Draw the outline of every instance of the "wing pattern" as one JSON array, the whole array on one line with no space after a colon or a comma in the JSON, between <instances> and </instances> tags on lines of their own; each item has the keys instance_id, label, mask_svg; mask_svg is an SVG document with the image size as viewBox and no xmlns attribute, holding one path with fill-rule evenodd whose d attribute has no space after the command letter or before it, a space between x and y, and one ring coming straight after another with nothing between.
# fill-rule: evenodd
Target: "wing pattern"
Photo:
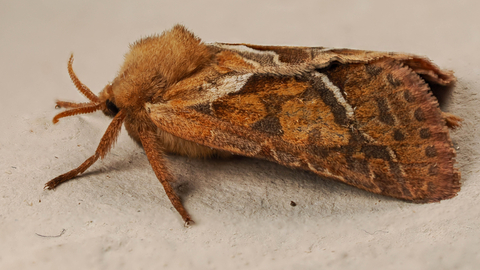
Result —
<instances>
[{"instance_id":1,"label":"wing pattern","mask_svg":"<svg viewBox=\"0 0 480 270\"><path fill-rule=\"evenodd\" d=\"M217 64L178 85L168 100L146 105L151 118L160 129L186 140L239 155L266 159L291 167L309 170L321 176L337 180L372 192L409 200L424 202L437 201L455 196L459 189L459 172L453 167L455 154L446 125L436 99L423 79L434 83L447 84L456 80L451 73L440 70L426 59L411 55L337 49L259 46L240 44L214 44L210 47L216 54ZM193 88L195 95L180 95L183 89L191 93Z\"/></svg>"}]
</instances>

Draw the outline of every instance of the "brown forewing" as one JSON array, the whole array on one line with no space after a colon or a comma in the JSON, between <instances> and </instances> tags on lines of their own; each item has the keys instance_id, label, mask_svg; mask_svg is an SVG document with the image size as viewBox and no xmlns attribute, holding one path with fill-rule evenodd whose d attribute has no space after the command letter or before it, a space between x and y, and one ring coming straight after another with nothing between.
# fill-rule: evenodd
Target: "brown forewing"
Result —
<instances>
[{"instance_id":1,"label":"brown forewing","mask_svg":"<svg viewBox=\"0 0 480 270\"><path fill-rule=\"evenodd\" d=\"M222 61L224 69L217 68L220 72L207 83L192 85L184 82L190 93L193 88L199 93L195 99L178 98L160 103L147 105L151 118L159 128L178 137L204 145L241 155L267 159L286 166L304 169L372 192L413 201L437 201L455 196L459 189L459 172L453 167L455 154L447 129L436 100L429 92L428 85L411 69L398 60L385 57L367 62L331 64L323 68L306 70L296 75L273 73L249 66L247 61L236 71L230 71L241 65L228 66L228 60ZM266 66L271 59L271 66L279 65L274 53L260 57L244 54L235 55L237 61L244 57L258 58ZM340 52L350 57L355 53ZM303 62L290 59L293 64Z\"/></svg>"}]
</instances>

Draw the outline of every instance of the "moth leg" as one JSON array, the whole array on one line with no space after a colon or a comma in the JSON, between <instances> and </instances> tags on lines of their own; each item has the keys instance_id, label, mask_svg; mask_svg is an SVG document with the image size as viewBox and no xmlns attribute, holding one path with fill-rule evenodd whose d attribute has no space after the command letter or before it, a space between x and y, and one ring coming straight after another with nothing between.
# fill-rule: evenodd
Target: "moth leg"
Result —
<instances>
[{"instance_id":1,"label":"moth leg","mask_svg":"<svg viewBox=\"0 0 480 270\"><path fill-rule=\"evenodd\" d=\"M172 204L179 213L184 221L186 226L190 225L194 223L187 211L185 209L179 198L172 187L169 182L173 177L168 170L166 166L166 162L163 156L163 152L161 148L157 143L156 137L154 134L147 131L148 132L139 132L139 136L144 149L146 153L148 159L157 177L163 186L166 193Z\"/></svg>"},{"instance_id":2,"label":"moth leg","mask_svg":"<svg viewBox=\"0 0 480 270\"><path fill-rule=\"evenodd\" d=\"M103 159L109 151L113 145L117 138L120 132L122 124L126 115L124 111L120 111L115 117L110 124L102 138L98 146L94 155L89 158L84 162L77 168L70 171L55 178L45 184L45 189L52 189L56 187L62 183L67 181L82 173L98 160L99 157Z\"/></svg>"}]
</instances>

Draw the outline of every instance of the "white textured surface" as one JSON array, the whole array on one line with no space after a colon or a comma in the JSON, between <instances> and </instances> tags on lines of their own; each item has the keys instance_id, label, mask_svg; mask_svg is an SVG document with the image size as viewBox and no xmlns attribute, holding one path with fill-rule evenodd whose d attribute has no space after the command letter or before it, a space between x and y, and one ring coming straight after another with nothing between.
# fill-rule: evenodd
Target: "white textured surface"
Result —
<instances>
[{"instance_id":1,"label":"white textured surface","mask_svg":"<svg viewBox=\"0 0 480 270\"><path fill-rule=\"evenodd\" d=\"M480 264L479 150L480 38L479 1L235 1L156 1L138 1L120 4L116 1L33 1L1 1L0 6L0 105L2 126L0 136L0 269L252 269L472 269ZM46 181L77 166L93 153L109 122L101 113L63 119L56 125L51 125L55 99L86 101L76 91L68 78L66 66L70 52L76 53L74 68L82 82L98 93L114 76L130 43L141 37L170 28L176 23L183 23L207 42L243 42L260 44L347 47L372 50L401 51L428 56L441 67L455 70L459 80L448 110L466 119L463 128L451 135L458 148L458 166L462 173L462 191L453 199L434 204L413 204L368 193L339 183L323 180L310 173L295 171L267 162L243 158L226 161L200 161L177 157L170 158L172 171L177 176L182 198L197 224L187 230L168 201L143 152L123 132L116 146L106 159L98 162L81 177L62 185L54 191L44 191L43 186ZM66 232L59 238L43 238L35 234L58 235L63 228ZM297 207L290 206L290 201L296 201Z\"/></svg>"}]
</instances>

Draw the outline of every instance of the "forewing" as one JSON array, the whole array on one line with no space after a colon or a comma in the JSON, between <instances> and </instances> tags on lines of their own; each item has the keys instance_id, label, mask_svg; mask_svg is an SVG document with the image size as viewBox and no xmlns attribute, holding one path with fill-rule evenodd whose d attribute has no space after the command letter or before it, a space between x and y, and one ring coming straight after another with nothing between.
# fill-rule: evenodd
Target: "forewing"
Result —
<instances>
[{"instance_id":1,"label":"forewing","mask_svg":"<svg viewBox=\"0 0 480 270\"><path fill-rule=\"evenodd\" d=\"M375 193L416 201L437 201L455 196L459 189L459 172L453 167L455 153L445 124L436 100L429 92L428 86L417 74L397 60L385 58L370 62L333 65L319 69L312 69L296 75L281 75L261 72L257 73L226 73L195 88L197 94L195 99L178 98L161 103L147 105L151 118L159 128L181 138L214 148L229 151L236 154L267 159L288 166L312 171L324 177L335 179Z\"/></svg>"},{"instance_id":2,"label":"forewing","mask_svg":"<svg viewBox=\"0 0 480 270\"><path fill-rule=\"evenodd\" d=\"M452 71L442 70L428 59L424 57L416 55L403 53L371 51L339 48L313 47L273 46L266 46L247 44L236 44L214 43L209 45L212 50L217 52L217 57L221 65L237 71L263 73L282 75L292 75L303 74L306 70L310 70L324 68L334 63L348 64L353 63L366 63L385 58L394 59L407 66L426 80L433 83L444 85L448 85L456 81Z\"/></svg>"}]
</instances>

